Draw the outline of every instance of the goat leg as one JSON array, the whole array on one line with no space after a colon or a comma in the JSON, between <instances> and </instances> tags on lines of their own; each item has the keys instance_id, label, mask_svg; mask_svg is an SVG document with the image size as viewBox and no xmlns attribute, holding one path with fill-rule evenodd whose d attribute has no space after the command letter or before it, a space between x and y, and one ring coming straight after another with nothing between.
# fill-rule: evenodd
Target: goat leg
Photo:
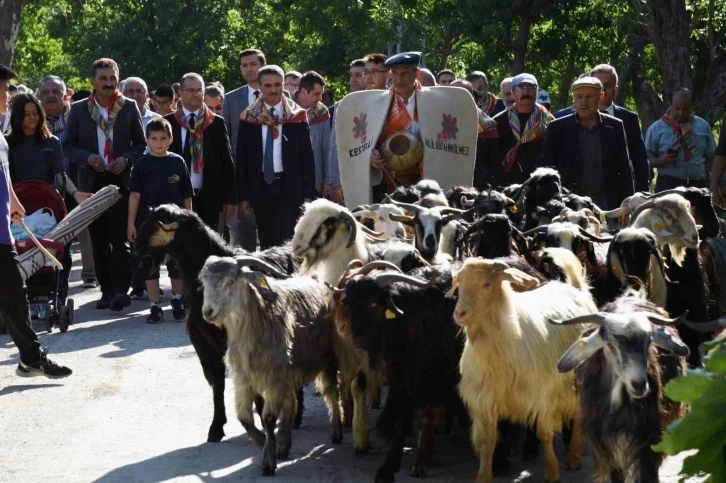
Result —
<instances>
[{"instance_id":1,"label":"goat leg","mask_svg":"<svg viewBox=\"0 0 726 483\"><path fill-rule=\"evenodd\" d=\"M367 378L364 371L358 371L350 386L352 395L353 407L352 427L354 443L355 454L358 455L366 453L370 450L370 425L366 405L366 392Z\"/></svg>"},{"instance_id":2,"label":"goat leg","mask_svg":"<svg viewBox=\"0 0 726 483\"><path fill-rule=\"evenodd\" d=\"M331 357L323 370L317 377L317 386L323 397L330 414L331 426L331 442L334 444L341 444L343 437L343 428L341 416L340 399L337 377L338 370L334 358Z\"/></svg>"},{"instance_id":3,"label":"goat leg","mask_svg":"<svg viewBox=\"0 0 726 483\"><path fill-rule=\"evenodd\" d=\"M635 463L635 471L633 482L638 483L655 482L659 481L658 475L659 473L659 469L663 459L662 455L653 451L649 445L641 450Z\"/></svg>"},{"instance_id":4,"label":"goat leg","mask_svg":"<svg viewBox=\"0 0 726 483\"><path fill-rule=\"evenodd\" d=\"M553 446L554 433L551 429L552 425L550 421L544 421L540 419L537 425L537 435L542 444L544 455L544 470L543 481L546 483L555 483L560 481L559 464Z\"/></svg>"},{"instance_id":5,"label":"goat leg","mask_svg":"<svg viewBox=\"0 0 726 483\"><path fill-rule=\"evenodd\" d=\"M250 386L239 384L235 384L235 400L238 419L243 426L245 430L255 444L261 447L265 444L265 435L256 427L252 407L253 402L259 397Z\"/></svg>"},{"instance_id":6,"label":"goat leg","mask_svg":"<svg viewBox=\"0 0 726 483\"><path fill-rule=\"evenodd\" d=\"M280 420L278 428L276 451L277 458L284 460L288 459L292 441L293 420L295 416L296 401L291 398L287 401L285 401L280 409Z\"/></svg>"},{"instance_id":7,"label":"goat leg","mask_svg":"<svg viewBox=\"0 0 726 483\"><path fill-rule=\"evenodd\" d=\"M422 409L419 433L418 445L413 466L410 473L411 477L427 477L430 466L435 444L435 432L437 420L439 415L438 408L431 405L427 405Z\"/></svg>"},{"instance_id":8,"label":"goat leg","mask_svg":"<svg viewBox=\"0 0 726 483\"><path fill-rule=\"evenodd\" d=\"M371 370L368 375L367 382L367 390L370 403L372 409L379 409L381 404L381 376L380 371Z\"/></svg>"},{"instance_id":9,"label":"goat leg","mask_svg":"<svg viewBox=\"0 0 726 483\"><path fill-rule=\"evenodd\" d=\"M497 415L488 415L472 413L472 441L474 449L479 457L479 469L475 483L492 483L493 479L492 465L494 452L497 441Z\"/></svg>"},{"instance_id":10,"label":"goat leg","mask_svg":"<svg viewBox=\"0 0 726 483\"><path fill-rule=\"evenodd\" d=\"M268 409L270 406L269 401L265 408L264 414L262 421L265 431L265 441L263 449L262 470L262 476L273 476L277 468L277 450L275 430L278 416Z\"/></svg>"},{"instance_id":11,"label":"goat leg","mask_svg":"<svg viewBox=\"0 0 726 483\"><path fill-rule=\"evenodd\" d=\"M299 429L301 425L304 409L304 393L303 388L300 388L297 393L297 398L296 410L293 423L293 429Z\"/></svg>"},{"instance_id":12,"label":"goat leg","mask_svg":"<svg viewBox=\"0 0 726 483\"><path fill-rule=\"evenodd\" d=\"M572 430L571 437L568 448L568 452L565 461L566 468L570 470L579 470L582 465L582 457L584 449L584 440L582 423L582 419L579 410L572 422Z\"/></svg>"},{"instance_id":13,"label":"goat leg","mask_svg":"<svg viewBox=\"0 0 726 483\"><path fill-rule=\"evenodd\" d=\"M223 428L227 421L225 409L224 399L226 368L224 362L225 351L221 348L226 345L224 333L219 329L203 321L201 313L201 304L195 304L190 310L188 325L190 339L201 364L205 378L212 388L214 409L212 422L209 428L207 442L220 442L225 435ZM210 333L205 336L201 330L205 330Z\"/></svg>"},{"instance_id":14,"label":"goat leg","mask_svg":"<svg viewBox=\"0 0 726 483\"><path fill-rule=\"evenodd\" d=\"M377 470L374 481L376 483L389 483L394 481L394 474L400 470L406 434L411 430L414 407L407 397L399 393L395 398L395 408L392 408L393 415L391 414L395 421L395 431L385 461Z\"/></svg>"}]
</instances>

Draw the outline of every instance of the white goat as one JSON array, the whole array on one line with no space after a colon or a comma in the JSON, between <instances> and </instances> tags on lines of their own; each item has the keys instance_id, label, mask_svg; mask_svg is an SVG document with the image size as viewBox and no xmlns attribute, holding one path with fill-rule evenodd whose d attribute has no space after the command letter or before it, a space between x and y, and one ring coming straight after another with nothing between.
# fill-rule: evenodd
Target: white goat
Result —
<instances>
[{"instance_id":1,"label":"white goat","mask_svg":"<svg viewBox=\"0 0 726 483\"><path fill-rule=\"evenodd\" d=\"M651 199L644 203L633 213L631 226L638 228L642 227L647 228L655 234L662 246L669 245L671 250L673 261L680 266L684 260L686 248L697 248L699 244L699 238L698 231L701 227L697 225L691 213L689 201L679 194L668 194L663 196Z\"/></svg>"},{"instance_id":2,"label":"white goat","mask_svg":"<svg viewBox=\"0 0 726 483\"><path fill-rule=\"evenodd\" d=\"M250 271L243 258L209 256L199 276L204 292L203 317L207 322L227 330L228 346L225 359L235 386L235 401L238 418L253 441L263 448L262 469L263 475L274 475L277 465L277 458L285 459L289 455L292 426L296 408L296 394L305 384L315 379L331 414L331 435L333 444L342 442L342 427L337 384L337 369L334 345L338 337L334 325L327 316L332 299L330 291L323 283L307 277L293 277L282 281L268 278L260 272ZM264 434L255 425L252 409L253 403L260 397L265 398L261 416ZM268 271L282 277L287 276L268 266ZM280 420L278 435L274 435L279 416Z\"/></svg>"},{"instance_id":3,"label":"white goat","mask_svg":"<svg viewBox=\"0 0 726 483\"><path fill-rule=\"evenodd\" d=\"M572 376L557 373L556 364L560 356L580 336L580 326L553 328L548 325L547 318L569 318L594 313L597 309L589 293L560 282L550 282L533 290L519 293L514 290L527 290L537 286L538 280L500 261L480 259L468 259L454 277L451 295L458 286L459 296L454 315L456 323L464 328L467 338L460 365L461 379L459 389L473 422L472 437L474 448L480 458L477 483L492 482L492 458L497 438L497 421L503 418L518 423L537 426L537 435L544 448L544 481L555 482L560 480L558 461L553 449L553 435L560 430L563 421L576 420L565 466L571 469L580 468L583 445L582 434Z\"/></svg>"},{"instance_id":4,"label":"white goat","mask_svg":"<svg viewBox=\"0 0 726 483\"><path fill-rule=\"evenodd\" d=\"M364 206L362 210L353 212L354 217L361 220L368 219L372 220L374 224L374 230L383 234L383 238L387 239L392 238L399 238L403 239L407 238L406 230L403 223L391 219L389 215L395 215L400 216L405 215L405 211L393 204L374 204Z\"/></svg>"}]
</instances>

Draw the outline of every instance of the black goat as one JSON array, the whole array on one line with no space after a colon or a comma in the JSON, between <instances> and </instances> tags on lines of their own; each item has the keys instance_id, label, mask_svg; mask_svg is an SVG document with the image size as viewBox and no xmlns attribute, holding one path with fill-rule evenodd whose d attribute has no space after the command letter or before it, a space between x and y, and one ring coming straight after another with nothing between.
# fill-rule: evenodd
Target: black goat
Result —
<instances>
[{"instance_id":1,"label":"black goat","mask_svg":"<svg viewBox=\"0 0 726 483\"><path fill-rule=\"evenodd\" d=\"M537 226L538 220L537 211L537 207L542 207L552 200L562 200L562 192L560 175L556 170L549 168L538 168L530 175L529 179L522 184L516 198L518 207L518 211L523 211L525 218L523 230L527 230Z\"/></svg>"},{"instance_id":2,"label":"black goat","mask_svg":"<svg viewBox=\"0 0 726 483\"><path fill-rule=\"evenodd\" d=\"M480 217L490 214L505 214L516 217L518 214L518 208L516 202L502 193L492 189L485 189L478 194L474 200L473 204L467 204L466 208L474 207L476 214Z\"/></svg>"},{"instance_id":3,"label":"black goat","mask_svg":"<svg viewBox=\"0 0 726 483\"><path fill-rule=\"evenodd\" d=\"M204 224L197 214L170 204L164 204L154 210L139 231L134 246L134 253L153 266L159 266L167 255L178 261L185 288L185 296L189 306L187 321L187 331L202 366L204 374L213 391L214 415L209 429L207 442L219 442L224 436L223 426L226 422L224 401L225 373L224 356L227 349L227 336L224 330L205 322L202 315L203 295L198 277L208 256L237 256L250 254L244 250L227 245L219 235ZM281 271L290 274L296 271L298 266L288 247L276 247L254 255ZM295 424L299 426L302 406L299 401Z\"/></svg>"},{"instance_id":4,"label":"black goat","mask_svg":"<svg viewBox=\"0 0 726 483\"><path fill-rule=\"evenodd\" d=\"M416 186L400 186L389 195L391 200L393 200L404 203L412 204L418 202L421 198L421 193Z\"/></svg>"},{"instance_id":5,"label":"black goat","mask_svg":"<svg viewBox=\"0 0 726 483\"><path fill-rule=\"evenodd\" d=\"M597 205L593 203L592 199L588 196L582 196L572 193L568 193L563 199L565 206L575 211L579 211L584 209L588 209L593 212L599 220L602 210Z\"/></svg>"},{"instance_id":6,"label":"black goat","mask_svg":"<svg viewBox=\"0 0 726 483\"><path fill-rule=\"evenodd\" d=\"M664 311L631 290L598 313L574 318L560 324L594 323L597 327L585 329L582 336L562 357L558 363L558 370L564 373L575 369L577 393L583 421L583 432L592 449L596 465L596 480L601 481L609 476L609 481L616 483L627 481L648 482L658 481L658 470L665 456L654 452L651 447L659 442L667 424L683 416L683 405L669 400L663 395L663 388L670 379L686 374L685 357L690 352L673 328L660 326L673 323Z\"/></svg>"},{"instance_id":7,"label":"black goat","mask_svg":"<svg viewBox=\"0 0 726 483\"><path fill-rule=\"evenodd\" d=\"M467 209L472 207L469 204L476 198L479 192L475 187L456 186L445 193L445 195L450 207L461 209ZM469 221L474 221L470 219Z\"/></svg>"}]
</instances>

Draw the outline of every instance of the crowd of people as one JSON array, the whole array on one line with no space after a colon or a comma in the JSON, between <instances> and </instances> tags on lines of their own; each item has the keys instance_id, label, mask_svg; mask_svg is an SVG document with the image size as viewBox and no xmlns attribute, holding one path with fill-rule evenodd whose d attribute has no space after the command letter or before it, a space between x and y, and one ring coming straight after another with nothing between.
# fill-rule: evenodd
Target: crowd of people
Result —
<instances>
[{"instance_id":1,"label":"crowd of people","mask_svg":"<svg viewBox=\"0 0 726 483\"><path fill-rule=\"evenodd\" d=\"M70 209L107 185L118 186L123 198L79 234L83 287L102 289L95 309L121 311L135 299L150 299L149 324L162 320L158 276L131 259L131 241L153 207L170 202L195 211L207 225L223 234L229 241L250 251L279 245L291 237L302 203L321 197L344 203L335 126L336 103L325 90L326 80L316 72L283 71L257 49L246 49L237 56L244 85L228 92L219 82L206 82L200 74L187 73L176 83L151 90L141 77L121 78L119 65L109 57L96 60L89 71L92 91L74 90L55 74L42 77L35 91L13 82L17 75L7 66L0 66L0 158L0 203L6 220L0 233L0 269L12 275L0 281L0 309L11 319L8 328L22 355L17 374L69 375L71 371L46 359L30 324L9 224L25 214L12 189L12 184L29 179L43 180L63 190ZM613 103L618 87L618 74L612 66L600 63L572 83L572 104L554 113L548 93L540 88L535 74L523 73L501 80L499 96L491 90L487 74L476 69L463 78L447 68L435 74L420 66L417 52L388 56L375 52L349 62L349 91L389 90L393 95L384 131L402 121L409 130L418 123L415 92L434 86L460 87L470 92L480 115L473 187L499 187L523 182L540 165L558 169L565 187L592 198L600 207L610 210L635 191L648 191L656 168L656 192L678 186L710 187L715 206L722 207L721 180L726 163L726 145L723 133L718 151L710 125L694 114L692 92L684 87L675 91L666 114L648 128L644 139L637 114ZM396 173L387 168L378 140L369 162L372 202L379 202L398 185L415 183L420 179L422 158L413 171ZM185 306L178 271L170 260L172 314L176 320L185 318ZM65 291L70 271L69 246L65 258Z\"/></svg>"}]
</instances>

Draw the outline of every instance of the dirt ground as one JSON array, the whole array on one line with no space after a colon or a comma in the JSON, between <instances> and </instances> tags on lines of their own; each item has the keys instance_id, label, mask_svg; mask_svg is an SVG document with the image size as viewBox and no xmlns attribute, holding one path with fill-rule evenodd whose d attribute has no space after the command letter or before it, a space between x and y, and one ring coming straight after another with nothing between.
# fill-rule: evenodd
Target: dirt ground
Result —
<instances>
[{"instance_id":1,"label":"dirt ground","mask_svg":"<svg viewBox=\"0 0 726 483\"><path fill-rule=\"evenodd\" d=\"M15 376L18 354L8 335L0 335L0 433L3 441L0 456L0 482L134 482L138 483L170 481L180 482L261 481L261 454L244 433L233 412L233 392L229 378L226 393L227 418L226 437L221 443L205 443L212 412L211 392L181 323L173 321L168 306L164 322L156 326L143 323L148 311L148 302L135 301L123 315L92 308L100 292L80 289L80 259L76 255L71 292L76 304L75 324L65 333L45 334L42 321L35 321L35 327L53 359L75 370L71 377L57 382L43 378L23 379ZM293 433L291 459L280 464L276 476L265 481L294 482L371 482L376 468L382 463L386 449L384 442L374 439L372 453L355 457L350 430L346 428L342 445L330 445L326 410L321 397L315 396L313 388L306 388L303 426ZM471 449L466 429L458 428L453 434L439 437L428 482L455 482L474 481L478 464ZM514 459L510 477L496 479L497 483L541 481L542 460L526 463ZM588 455L581 470L572 473L562 468L562 482L591 482L592 461ZM661 469L661 482L675 483L683 458L669 458ZM413 460L412 448L407 448L397 482L416 481L406 473ZM170 293L168 280L161 285ZM379 411L369 411L373 421ZM564 455L561 445L557 454Z\"/></svg>"}]
</instances>

